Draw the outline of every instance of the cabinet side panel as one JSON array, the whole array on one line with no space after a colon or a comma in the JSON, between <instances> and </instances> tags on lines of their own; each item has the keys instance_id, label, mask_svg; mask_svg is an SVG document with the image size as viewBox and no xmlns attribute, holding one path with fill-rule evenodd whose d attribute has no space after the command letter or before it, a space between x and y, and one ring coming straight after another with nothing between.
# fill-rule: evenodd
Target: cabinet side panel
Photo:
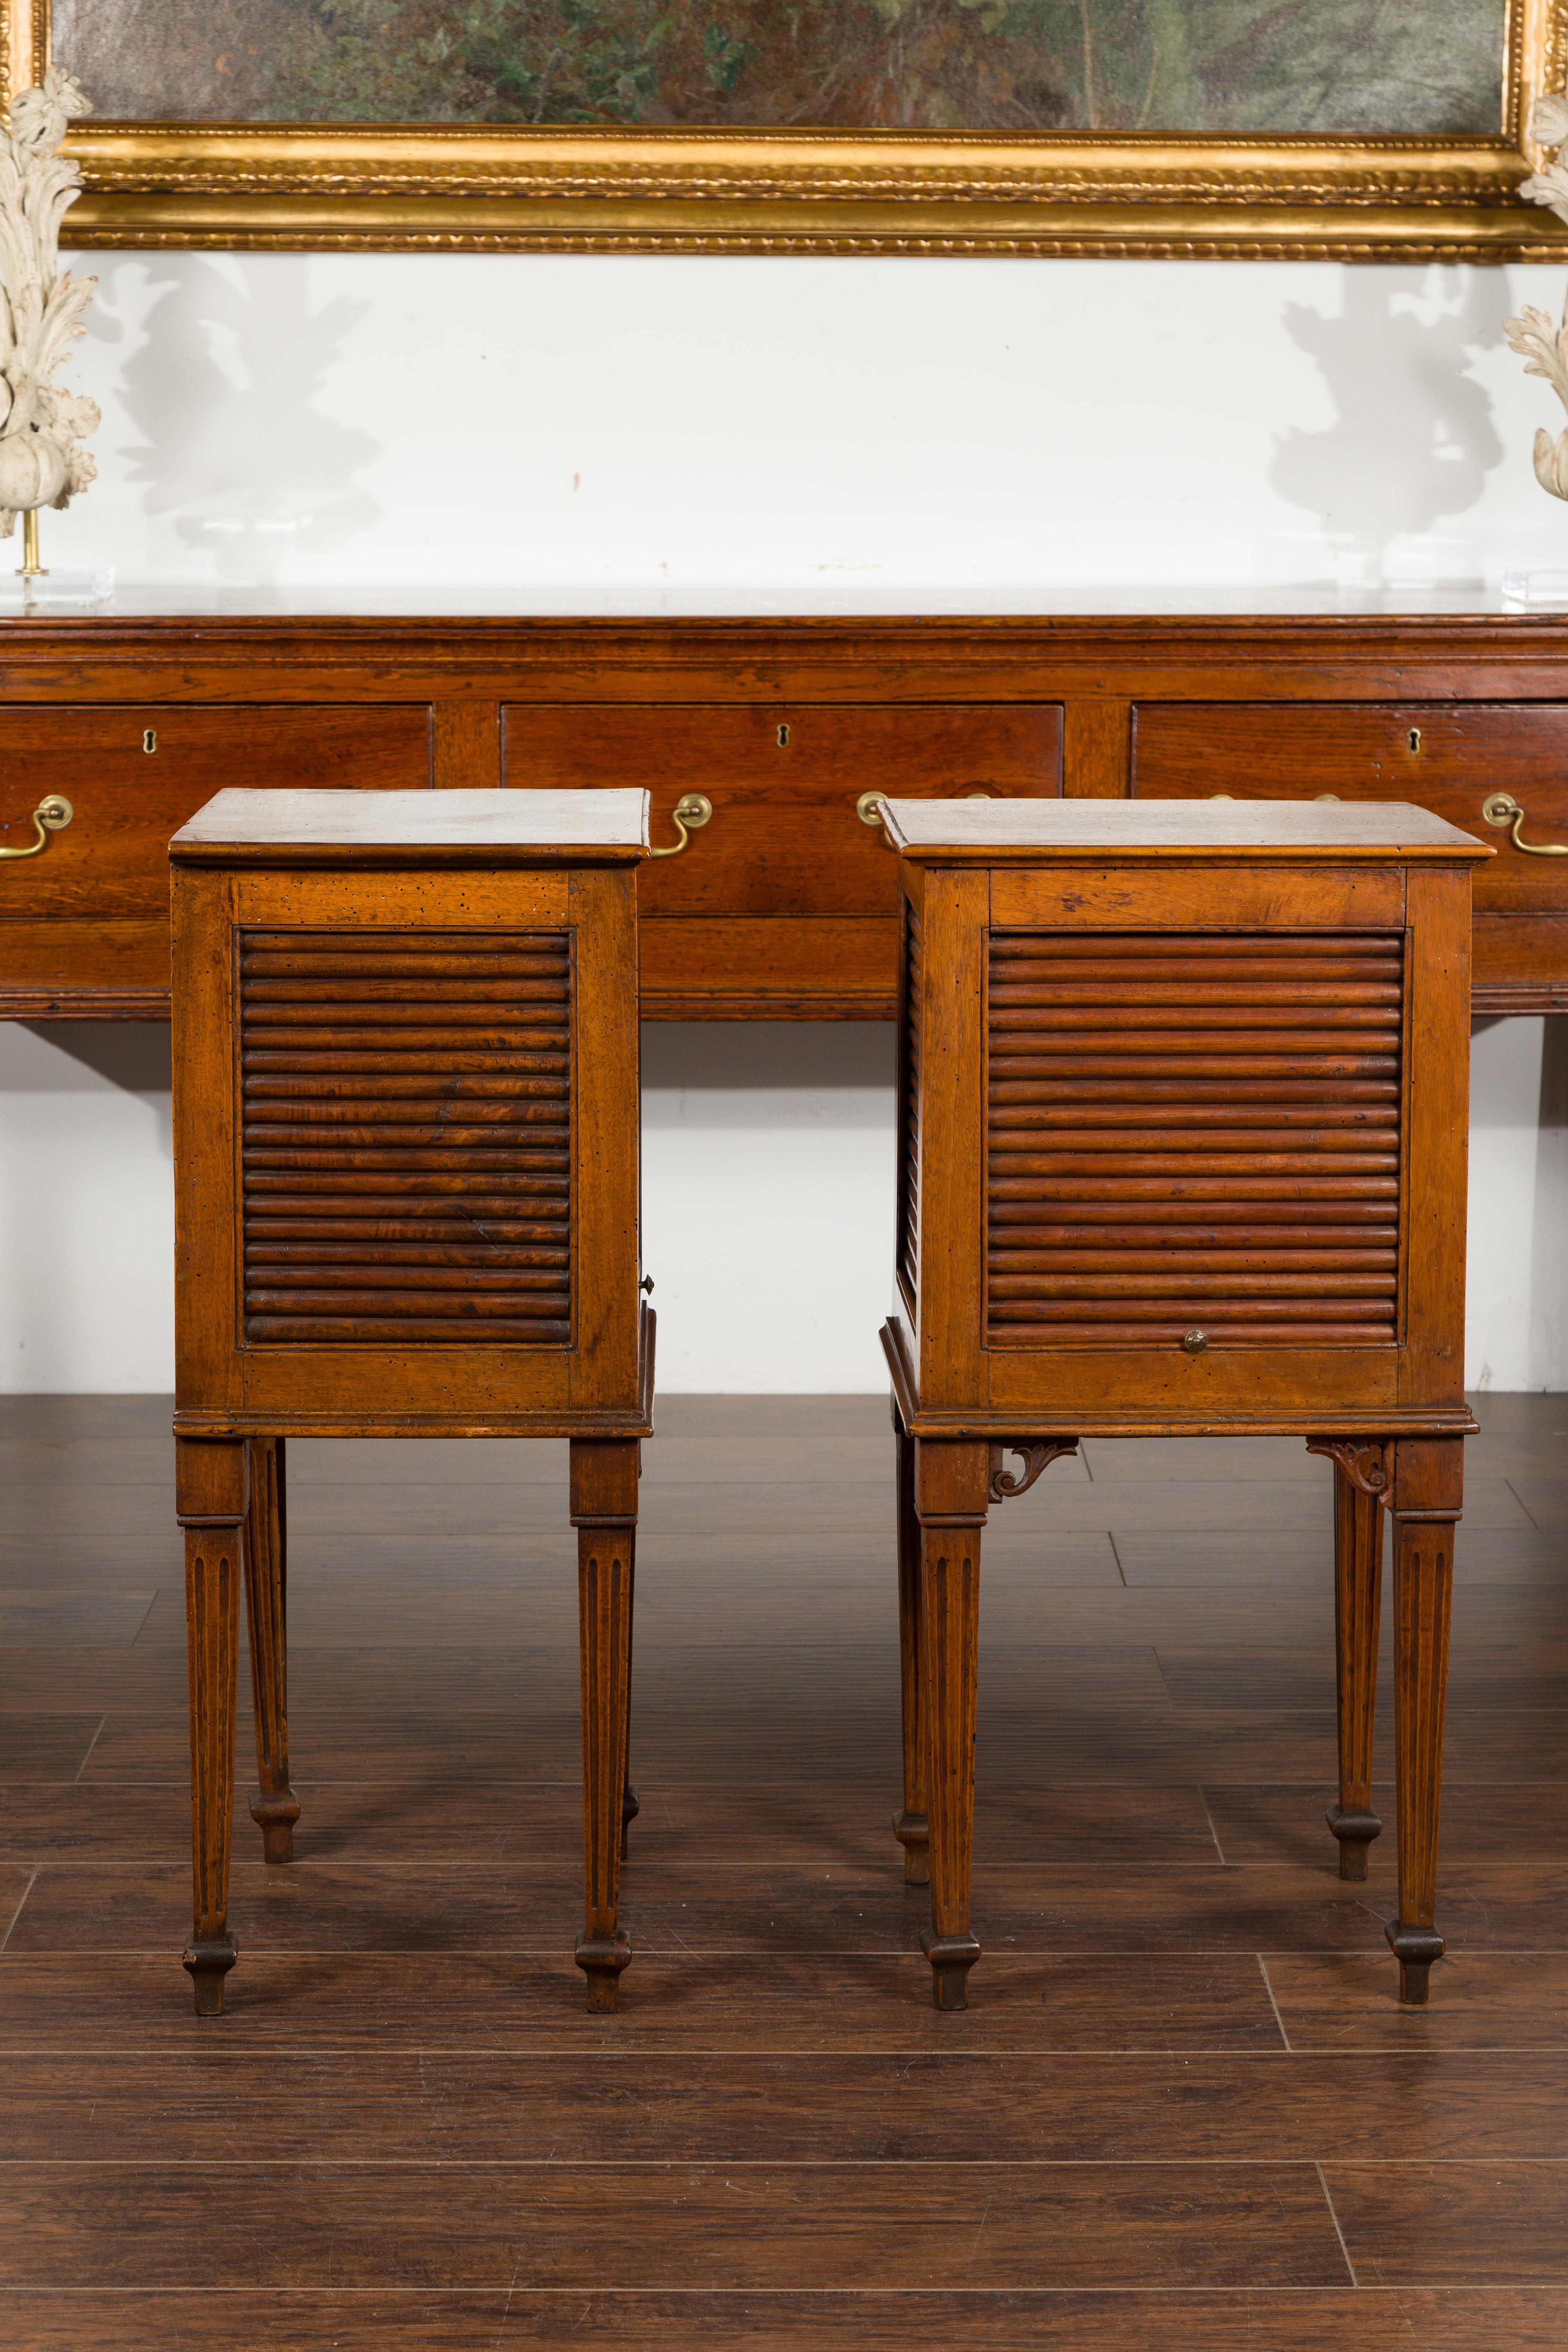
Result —
<instances>
[{"instance_id":1,"label":"cabinet side panel","mask_svg":"<svg viewBox=\"0 0 1568 2352\"><path fill-rule=\"evenodd\" d=\"M238 1210L232 891L228 877L218 872L176 869L172 877L174 1149L175 1171L176 1394L181 1409L231 1410L238 1401L238 1371L235 1348L235 1318L238 1287Z\"/></svg>"},{"instance_id":2,"label":"cabinet side panel","mask_svg":"<svg viewBox=\"0 0 1568 2352\"><path fill-rule=\"evenodd\" d=\"M940 870L927 873L921 914L921 1031L920 1105L920 1392L923 1403L937 1407L984 1400L983 1335L985 1223L984 1160L985 1114L984 996L990 873Z\"/></svg>"},{"instance_id":3,"label":"cabinet side panel","mask_svg":"<svg viewBox=\"0 0 1568 2352\"><path fill-rule=\"evenodd\" d=\"M1415 1404L1458 1402L1462 1396L1467 1217L1470 968L1470 885L1468 873L1413 873L1408 879L1410 1028L1407 1279L1409 1302L1409 1340L1401 1402Z\"/></svg>"},{"instance_id":4,"label":"cabinet side panel","mask_svg":"<svg viewBox=\"0 0 1568 2352\"><path fill-rule=\"evenodd\" d=\"M903 912L902 975L899 1049L899 1188L896 1270L899 1287L913 1323L918 1316L921 1200L920 1196L921 1046L921 928L918 909L906 899Z\"/></svg>"},{"instance_id":5,"label":"cabinet side panel","mask_svg":"<svg viewBox=\"0 0 1568 2352\"><path fill-rule=\"evenodd\" d=\"M571 878L576 1004L574 1034L574 1260L578 1298L570 1385L573 1405L587 1410L635 1409L638 1397L639 1163L639 1095L637 874L632 870L600 870L574 874Z\"/></svg>"}]
</instances>

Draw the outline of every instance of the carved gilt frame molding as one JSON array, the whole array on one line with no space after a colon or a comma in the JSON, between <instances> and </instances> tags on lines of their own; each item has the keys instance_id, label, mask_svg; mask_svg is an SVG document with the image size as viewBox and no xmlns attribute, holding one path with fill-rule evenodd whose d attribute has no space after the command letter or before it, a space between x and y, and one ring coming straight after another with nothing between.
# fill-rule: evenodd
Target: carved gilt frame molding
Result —
<instances>
[{"instance_id":1,"label":"carved gilt frame molding","mask_svg":"<svg viewBox=\"0 0 1568 2352\"><path fill-rule=\"evenodd\" d=\"M1568 80L1568 0L1508 0L1503 121L1496 139L1218 139L1133 135L779 131L89 123L75 129L68 149L82 164L85 194L70 215L68 240L77 247L138 248L582 250L1461 261L1568 259L1568 229L1516 195L1519 181L1542 159L1523 134L1531 97ZM0 97L39 79L47 56L47 0L0 0Z\"/></svg>"}]
</instances>

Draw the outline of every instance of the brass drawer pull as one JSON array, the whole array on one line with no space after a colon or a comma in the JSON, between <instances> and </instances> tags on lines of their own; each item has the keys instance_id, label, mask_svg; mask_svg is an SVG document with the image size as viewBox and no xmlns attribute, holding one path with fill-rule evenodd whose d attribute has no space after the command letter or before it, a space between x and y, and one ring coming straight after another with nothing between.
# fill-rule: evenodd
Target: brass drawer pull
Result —
<instances>
[{"instance_id":1,"label":"brass drawer pull","mask_svg":"<svg viewBox=\"0 0 1568 2352\"><path fill-rule=\"evenodd\" d=\"M50 834L62 829L71 823L74 814L73 805L62 794L47 794L31 814L37 837L28 846L0 848L0 859L12 861L32 857L42 853L47 847Z\"/></svg>"},{"instance_id":2,"label":"brass drawer pull","mask_svg":"<svg viewBox=\"0 0 1568 2352\"><path fill-rule=\"evenodd\" d=\"M1568 855L1568 845L1538 845L1525 843L1521 837L1520 830L1527 813L1511 794L1499 792L1488 797L1483 803L1482 814L1484 819L1490 826L1510 830L1514 846L1525 854L1546 856Z\"/></svg>"},{"instance_id":3,"label":"brass drawer pull","mask_svg":"<svg viewBox=\"0 0 1568 2352\"><path fill-rule=\"evenodd\" d=\"M674 845L651 849L649 855L656 859L677 856L688 846L690 832L705 826L710 821L713 812L711 802L701 793L687 793L678 801L672 813L672 819L679 837Z\"/></svg>"}]
</instances>

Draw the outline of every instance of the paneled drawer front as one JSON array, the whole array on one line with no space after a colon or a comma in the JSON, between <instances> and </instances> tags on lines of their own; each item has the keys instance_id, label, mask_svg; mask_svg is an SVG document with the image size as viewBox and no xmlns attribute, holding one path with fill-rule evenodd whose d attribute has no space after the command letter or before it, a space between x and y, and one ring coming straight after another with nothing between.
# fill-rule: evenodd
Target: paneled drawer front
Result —
<instances>
[{"instance_id":1,"label":"paneled drawer front","mask_svg":"<svg viewBox=\"0 0 1568 2352\"><path fill-rule=\"evenodd\" d=\"M683 793L703 792L713 803L713 817L679 856L645 866L638 879L641 908L647 915L898 915L896 867L879 830L859 820L855 803L868 789L916 797L985 792L996 797L1058 794L1061 787L1062 709L1056 704L768 705L513 705L504 712L505 777L512 787L642 786L653 794L653 840L666 845L677 840L670 812Z\"/></svg>"},{"instance_id":2,"label":"paneled drawer front","mask_svg":"<svg viewBox=\"0 0 1568 2352\"><path fill-rule=\"evenodd\" d=\"M398 705L14 707L0 711L0 847L19 845L34 838L30 813L46 793L61 793L74 806L73 821L35 858L0 865L0 918L167 916L167 845L172 835L216 792L230 786L426 788L430 782L430 712L425 704Z\"/></svg>"},{"instance_id":3,"label":"paneled drawer front","mask_svg":"<svg viewBox=\"0 0 1568 2352\"><path fill-rule=\"evenodd\" d=\"M1474 873L1474 902L1479 910L1549 911L1568 907L1568 859L1529 856L1483 819L1482 804L1492 793L1510 793L1528 813L1521 832L1526 843L1568 843L1568 704L1332 704L1141 705L1134 713L1132 791L1141 797L1201 798L1221 793L1240 798L1285 799L1320 795L1416 803L1495 847L1500 854Z\"/></svg>"}]
</instances>

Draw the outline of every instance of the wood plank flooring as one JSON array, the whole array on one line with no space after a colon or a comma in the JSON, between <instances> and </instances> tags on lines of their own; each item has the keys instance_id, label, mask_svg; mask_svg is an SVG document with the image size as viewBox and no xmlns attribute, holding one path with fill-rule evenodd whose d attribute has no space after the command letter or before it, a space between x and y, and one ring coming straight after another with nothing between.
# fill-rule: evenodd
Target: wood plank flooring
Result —
<instances>
[{"instance_id":1,"label":"wood plank flooring","mask_svg":"<svg viewBox=\"0 0 1568 2352\"><path fill-rule=\"evenodd\" d=\"M0 2340L9 2352L545 2347L598 2340L708 2352L1564 2352L1568 2323L1568 1398L1481 1398L1458 1570L1440 1916L1450 1940L1426 2011L1401 2012L1381 1927L1394 1899L1391 1826L1363 1886L1342 1885L1322 1815L1335 1770L1329 1466L1292 1443L1092 1444L993 1517L984 1545L975 1924L985 1948L965 2016L937 2016L889 1821L900 1792L889 1440L880 1399L667 1399L642 1488L633 1742L640 1799L622 1906L637 1950L618 2019L588 2019L570 1948L581 1922L574 1578L562 1446L297 1444L291 1451L290 1708L299 1861L267 1871L245 1810L254 1755L242 1706L232 1919L242 1948L221 2021L197 2024L179 1960L189 1904L184 1632L165 1399L0 1399Z\"/></svg>"}]
</instances>

